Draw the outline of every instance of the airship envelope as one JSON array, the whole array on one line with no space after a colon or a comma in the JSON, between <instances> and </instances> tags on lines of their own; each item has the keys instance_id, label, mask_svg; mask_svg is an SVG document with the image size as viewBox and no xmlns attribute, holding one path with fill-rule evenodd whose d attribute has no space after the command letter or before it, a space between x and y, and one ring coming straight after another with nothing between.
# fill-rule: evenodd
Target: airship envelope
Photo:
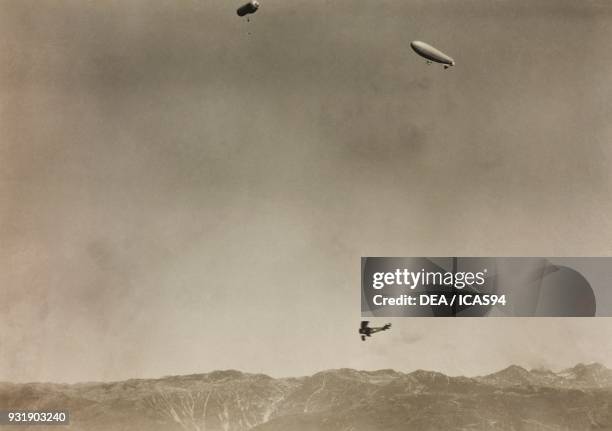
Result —
<instances>
[{"instance_id":1,"label":"airship envelope","mask_svg":"<svg viewBox=\"0 0 612 431\"><path fill-rule=\"evenodd\" d=\"M237 9L237 15L242 17L251 14L255 13L258 9L260 5L258 1L256 0L252 0L247 3L246 3Z\"/></svg>"},{"instance_id":2,"label":"airship envelope","mask_svg":"<svg viewBox=\"0 0 612 431\"><path fill-rule=\"evenodd\" d=\"M410 45L415 52L429 61L440 63L445 65L445 68L455 65L455 61L451 57L434 47L424 42L418 41L413 41Z\"/></svg>"}]
</instances>

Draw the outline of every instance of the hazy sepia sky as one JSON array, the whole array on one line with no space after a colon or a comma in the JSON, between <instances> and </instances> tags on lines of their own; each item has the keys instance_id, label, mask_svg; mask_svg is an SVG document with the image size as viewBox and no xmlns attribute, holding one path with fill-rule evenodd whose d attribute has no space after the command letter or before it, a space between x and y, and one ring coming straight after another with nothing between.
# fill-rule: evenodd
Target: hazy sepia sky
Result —
<instances>
[{"instance_id":1,"label":"hazy sepia sky","mask_svg":"<svg viewBox=\"0 0 612 431\"><path fill-rule=\"evenodd\" d=\"M265 0L250 24L234 15L239 2L224 0L0 0L0 381L83 381L193 373L232 368L275 375L300 375L335 367L423 369L470 375L492 371L513 363L560 368L582 361L600 361L612 367L612 319L395 319L393 330L366 344L358 339L360 256L537 255L612 255L612 49L612 4L607 0L462 0ZM458 65L450 70L427 64L408 47L412 39L427 41L454 57Z\"/></svg>"}]
</instances>

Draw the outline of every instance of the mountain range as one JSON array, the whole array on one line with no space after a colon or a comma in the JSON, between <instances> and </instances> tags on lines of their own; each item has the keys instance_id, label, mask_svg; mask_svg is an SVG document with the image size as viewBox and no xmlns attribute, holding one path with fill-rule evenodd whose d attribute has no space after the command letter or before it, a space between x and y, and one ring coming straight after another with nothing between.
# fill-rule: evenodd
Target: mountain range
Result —
<instances>
[{"instance_id":1,"label":"mountain range","mask_svg":"<svg viewBox=\"0 0 612 431\"><path fill-rule=\"evenodd\" d=\"M564 430L612 430L612 371L600 364L579 365L559 372L542 369L530 370L514 365L493 374L477 377L450 377L438 372L419 370L409 373L390 370L364 371L341 369L323 371L310 376L294 378L274 378L261 374L250 374L234 370L152 379L133 379L119 382L66 384L44 383L0 383L0 410L16 409L29 410L68 410L70 414L70 430L75 431L363 431L436 430L505 430L509 431ZM47 428L56 431L64 427L52 426L19 427L41 431Z\"/></svg>"}]
</instances>

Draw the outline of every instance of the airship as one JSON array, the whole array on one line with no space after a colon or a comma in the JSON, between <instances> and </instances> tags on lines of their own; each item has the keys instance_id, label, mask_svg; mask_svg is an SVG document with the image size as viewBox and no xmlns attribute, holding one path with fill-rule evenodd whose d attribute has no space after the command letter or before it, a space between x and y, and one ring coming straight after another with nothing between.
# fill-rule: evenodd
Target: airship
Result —
<instances>
[{"instance_id":1,"label":"airship","mask_svg":"<svg viewBox=\"0 0 612 431\"><path fill-rule=\"evenodd\" d=\"M418 54L426 59L428 64L434 62L443 64L445 69L451 66L455 66L455 61L451 57L439 50L428 44L424 42L418 41L414 41L410 43L413 50Z\"/></svg>"},{"instance_id":2,"label":"airship","mask_svg":"<svg viewBox=\"0 0 612 431\"><path fill-rule=\"evenodd\" d=\"M251 0L238 8L236 12L238 16L242 17L251 14L255 13L258 9L260 5L258 1L256 0Z\"/></svg>"}]
</instances>

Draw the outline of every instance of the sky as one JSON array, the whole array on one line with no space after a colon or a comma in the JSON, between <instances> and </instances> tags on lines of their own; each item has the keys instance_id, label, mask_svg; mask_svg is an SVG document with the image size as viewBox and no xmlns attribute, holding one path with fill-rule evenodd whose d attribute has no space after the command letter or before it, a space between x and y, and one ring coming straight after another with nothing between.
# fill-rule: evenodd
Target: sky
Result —
<instances>
[{"instance_id":1,"label":"sky","mask_svg":"<svg viewBox=\"0 0 612 431\"><path fill-rule=\"evenodd\" d=\"M0 0L0 246L0 380L74 382L197 373L230 368L279 376L303 375L330 368L437 370L453 375L475 375L495 371L510 364L558 369L594 360L612 367L612 319L393 319L394 328L368 344L356 337L360 310L360 256L612 256L612 122L612 5L606 0L494 0L265 1L248 23L234 14L239 1L110 0L102 2L75 0ZM428 65L410 49L411 40L424 40L455 58L455 68Z\"/></svg>"}]
</instances>

